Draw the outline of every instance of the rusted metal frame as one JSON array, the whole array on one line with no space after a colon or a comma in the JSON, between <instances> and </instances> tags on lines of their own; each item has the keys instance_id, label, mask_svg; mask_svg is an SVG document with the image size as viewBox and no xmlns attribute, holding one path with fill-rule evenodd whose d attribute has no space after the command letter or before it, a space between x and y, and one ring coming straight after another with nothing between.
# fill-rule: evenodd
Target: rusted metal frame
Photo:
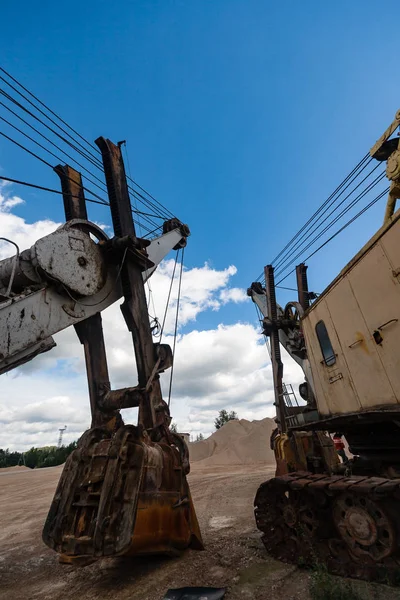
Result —
<instances>
[{"instance_id":1,"label":"rusted metal frame","mask_svg":"<svg viewBox=\"0 0 400 600\"><path fill-rule=\"evenodd\" d=\"M101 315L98 313L74 326L79 339L84 348L92 419L91 427L102 426L116 414L105 414L100 409L100 400L105 390L109 390L110 386ZM81 174L68 165L58 165L53 169L60 177L63 195L65 216L67 221L78 218L87 220L88 219Z\"/></svg>"},{"instance_id":2,"label":"rusted metal frame","mask_svg":"<svg viewBox=\"0 0 400 600\"><path fill-rule=\"evenodd\" d=\"M65 217L67 222L73 219L88 219L84 192L81 175L80 173L68 165L57 165L54 170L60 178L63 197Z\"/></svg>"},{"instance_id":3,"label":"rusted metal frame","mask_svg":"<svg viewBox=\"0 0 400 600\"><path fill-rule=\"evenodd\" d=\"M101 314L98 313L74 326L79 339L84 349L92 419L91 427L104 426L114 418L118 416L118 409L139 406L140 392L137 388L124 388L120 390L111 390L110 385ZM60 178L63 195L64 209L67 221L74 219L80 219L87 220L88 218L82 181L80 173L68 165L58 165L54 169Z\"/></svg>"},{"instance_id":4,"label":"rusted metal frame","mask_svg":"<svg viewBox=\"0 0 400 600\"><path fill-rule=\"evenodd\" d=\"M139 407L144 393L137 387L129 387L127 388L123 388L116 390L108 390L103 392L100 401L101 409L105 411L113 411L125 408Z\"/></svg>"},{"instance_id":5,"label":"rusted metal frame","mask_svg":"<svg viewBox=\"0 0 400 600\"><path fill-rule=\"evenodd\" d=\"M370 150L370 156L373 157L383 145L387 141L400 125L400 110L398 110L395 115L393 122L391 124Z\"/></svg>"},{"instance_id":6,"label":"rusted metal frame","mask_svg":"<svg viewBox=\"0 0 400 600\"><path fill-rule=\"evenodd\" d=\"M146 388L148 382L152 375L156 360L149 319L142 271L135 256L130 253L122 268L121 275L121 283L125 299L121 307L122 312L128 328L132 335L135 353L139 384L140 389ZM95 142L101 151L112 217L114 232L117 237L131 236L134 242L137 242L124 166L121 149L106 138L100 137ZM158 376L155 376L148 394L144 395L139 407L139 422L147 429L152 429L157 423L156 407L162 405L161 387ZM142 257L146 257L144 248L141 253Z\"/></svg>"},{"instance_id":7,"label":"rusted metal frame","mask_svg":"<svg viewBox=\"0 0 400 600\"><path fill-rule=\"evenodd\" d=\"M298 300L305 312L310 306L308 285L307 272L308 267L303 263L299 264L301 265L296 266L296 274L298 294Z\"/></svg>"},{"instance_id":8,"label":"rusted metal frame","mask_svg":"<svg viewBox=\"0 0 400 600\"><path fill-rule=\"evenodd\" d=\"M385 212L383 223L383 225L389 222L395 211L397 201L400 197L400 182L397 180L391 181Z\"/></svg>"},{"instance_id":9,"label":"rusted metal frame","mask_svg":"<svg viewBox=\"0 0 400 600\"><path fill-rule=\"evenodd\" d=\"M269 318L272 324L270 336L271 356L273 374L275 401L278 427L281 433L287 432L287 426L285 418L285 410L283 390L283 364L281 358L278 323L278 315L276 297L274 274L274 269L272 265L267 265L264 270L265 274L267 306Z\"/></svg>"}]
</instances>

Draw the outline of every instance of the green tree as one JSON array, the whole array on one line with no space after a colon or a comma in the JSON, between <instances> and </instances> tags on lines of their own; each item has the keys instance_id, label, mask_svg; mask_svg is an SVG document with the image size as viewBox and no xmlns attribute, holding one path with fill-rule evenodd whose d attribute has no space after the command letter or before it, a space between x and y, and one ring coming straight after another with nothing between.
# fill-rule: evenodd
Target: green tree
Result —
<instances>
[{"instance_id":1,"label":"green tree","mask_svg":"<svg viewBox=\"0 0 400 600\"><path fill-rule=\"evenodd\" d=\"M178 431L177 424L173 422L171 422L170 426L170 430L174 433L178 433Z\"/></svg>"},{"instance_id":2,"label":"green tree","mask_svg":"<svg viewBox=\"0 0 400 600\"><path fill-rule=\"evenodd\" d=\"M219 429L229 421L238 419L238 414L234 411L232 411L228 413L227 411L223 409L223 410L219 411L219 416L215 419L214 423L215 427L217 430Z\"/></svg>"},{"instance_id":3,"label":"green tree","mask_svg":"<svg viewBox=\"0 0 400 600\"><path fill-rule=\"evenodd\" d=\"M204 439L204 437L202 433L201 433L197 435L196 438L196 442L199 441L203 441Z\"/></svg>"},{"instance_id":4,"label":"green tree","mask_svg":"<svg viewBox=\"0 0 400 600\"><path fill-rule=\"evenodd\" d=\"M58 448L54 446L39 448L32 448L25 453L15 452L10 452L9 449L0 449L0 468L9 467L19 465L25 465L30 468L37 468L55 466L63 464L71 453L77 446L77 442L73 442L68 445Z\"/></svg>"}]
</instances>

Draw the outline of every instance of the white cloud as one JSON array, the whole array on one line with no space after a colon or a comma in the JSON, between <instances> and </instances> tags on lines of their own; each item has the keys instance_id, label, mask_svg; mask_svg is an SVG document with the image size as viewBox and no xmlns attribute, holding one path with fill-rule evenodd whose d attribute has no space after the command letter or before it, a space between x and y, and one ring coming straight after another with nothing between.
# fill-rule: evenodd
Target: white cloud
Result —
<instances>
[{"instance_id":1,"label":"white cloud","mask_svg":"<svg viewBox=\"0 0 400 600\"><path fill-rule=\"evenodd\" d=\"M208 434L213 430L213 420L221 408L234 410L242 417L251 419L274 415L272 377L268 354L258 329L252 323L223 324L223 309L229 302L240 303L247 299L244 289L229 286L238 269L233 264L222 270L213 269L207 263L199 267L184 269L179 318L180 328L177 341L171 412L180 429L190 432ZM58 346L50 352L39 356L22 367L0 378L0 447L25 448L57 443L58 427L66 424L68 428L64 438L67 442L77 438L90 424L90 416L83 350L72 327L54 336ZM137 379L132 341L117 303L102 313L111 382L114 388L136 385ZM12 208L22 202L20 198L8 195L3 186L0 190L0 235L16 241L22 250L28 248L39 238L55 230L60 225L47 219L31 223L12 213ZM150 280L150 286L147 290L150 314L156 313L162 322L175 260L169 259L161 264ZM169 309L165 322L163 342L172 344L177 298L179 268L176 268ZM196 322L199 313L220 311L220 324L213 328L183 332L181 327ZM303 382L303 377L297 366L289 360L284 379L291 383ZM13 254L13 249L0 244L0 258ZM162 376L164 396L168 395L169 371ZM133 416L136 411L124 411L124 418Z\"/></svg>"},{"instance_id":2,"label":"white cloud","mask_svg":"<svg viewBox=\"0 0 400 600\"><path fill-rule=\"evenodd\" d=\"M235 303L239 303L241 302L248 301L248 297L246 292L243 288L239 288L235 287L236 288L229 288L223 289L220 293L219 297L222 303L222 304L226 304L231 301Z\"/></svg>"},{"instance_id":3,"label":"white cloud","mask_svg":"<svg viewBox=\"0 0 400 600\"><path fill-rule=\"evenodd\" d=\"M67 443L78 438L88 426L90 417L87 395L87 387L83 377L78 378L58 376L54 378L47 373L39 372L27 375L14 376L14 371L1 376L0 381L1 400L0 405L0 447L7 447L19 449L26 449L32 446L53 445L57 443L58 433L58 428L67 424L68 428L64 435L64 439Z\"/></svg>"},{"instance_id":4,"label":"white cloud","mask_svg":"<svg viewBox=\"0 0 400 600\"><path fill-rule=\"evenodd\" d=\"M9 186L2 184L0 187L0 213L1 217L0 236L5 237L16 243L19 247L20 251L24 250L32 246L36 240L54 231L60 224L47 219L37 221L33 223L27 223L26 220L12 213L11 209L18 205L25 204L23 200L17 196L14 196L7 193ZM15 247L8 243L0 240L0 259L2 259L15 254Z\"/></svg>"}]
</instances>

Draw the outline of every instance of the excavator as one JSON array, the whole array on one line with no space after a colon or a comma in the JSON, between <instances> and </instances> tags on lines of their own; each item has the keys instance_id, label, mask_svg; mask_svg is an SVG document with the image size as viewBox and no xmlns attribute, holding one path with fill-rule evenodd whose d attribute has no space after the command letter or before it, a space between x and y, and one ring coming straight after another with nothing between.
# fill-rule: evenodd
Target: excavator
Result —
<instances>
[{"instance_id":1,"label":"excavator","mask_svg":"<svg viewBox=\"0 0 400 600\"><path fill-rule=\"evenodd\" d=\"M65 463L43 530L43 541L60 555L60 562L80 566L104 557L155 554L174 555L189 547L202 550L203 544L186 477L189 471L188 449L182 437L171 431L169 406L162 398L159 374L172 367L173 355L168 344L154 343L147 305L144 285L170 251L184 248L190 233L188 227L175 218L163 222L161 235L150 240L136 235L120 146L100 136L96 141L102 156L114 232L111 238L96 224L88 220L81 175L67 164L53 168L60 178L67 223L39 240L30 248L22 252L12 240L8 240L16 250L13 256L0 261L0 375L55 347L54 334L73 326L84 349L89 391L92 422ZM133 340L138 378L138 385L121 389L111 389L102 325L101 312L122 298L121 311ZM123 423L121 409L138 407L137 425Z\"/></svg>"},{"instance_id":2,"label":"excavator","mask_svg":"<svg viewBox=\"0 0 400 600\"><path fill-rule=\"evenodd\" d=\"M84 349L92 422L65 463L43 530L43 540L66 564L84 565L103 557L157 554L174 555L189 547L200 551L204 547L186 476L190 470L187 446L181 437L171 431L169 406L161 397L160 374L173 366L171 347L153 340L144 285L168 252L185 247L190 230L176 218L164 221L162 235L149 240L136 235L120 146L102 137L95 140L102 156L114 232L113 238L88 219L81 175L67 164L54 167L61 181L66 223L22 252L12 240L16 253L0 262L0 374L6 373L56 346L52 335L73 326ZM263 334L270 339L277 426L270 440L276 459L276 476L260 485L255 498L255 518L267 551L277 559L306 565L320 562L335 574L391 582L400 579L400 362L400 210L395 212L396 199L400 198L400 139L391 137L400 125L400 110L391 125L369 152L374 159L387 162L386 173L391 183L383 225L317 299L308 289L306 265L297 266L298 300L281 307L277 304L273 265L265 267L265 286L254 282L247 292L262 313ZM100 312L122 299L122 315L132 336L138 380L137 386L111 390ZM284 383L281 345L303 370L305 381L299 388L301 403ZM339 431L345 436L353 457L349 463L340 462L330 435ZM138 424L124 424L120 410L138 407Z\"/></svg>"},{"instance_id":3,"label":"excavator","mask_svg":"<svg viewBox=\"0 0 400 600\"><path fill-rule=\"evenodd\" d=\"M262 314L263 333L269 340L274 385L277 428L270 438L276 461L276 476L261 484L254 501L256 523L267 551L278 560L310 566L321 565L333 574L396 584L400 583L400 241L400 210L395 211L396 200L400 198L400 137L392 137L400 125L400 109L390 126L370 150L370 156L378 161L386 161L386 176L391 180L383 225L318 297L308 290L306 264L297 265L296 272L298 298L283 308L277 303L274 266L265 266L265 286L255 281L247 292ZM299 389L300 401L283 382L282 346L303 371L305 380ZM348 463L340 461L330 436L335 433L344 436L353 456Z\"/></svg>"}]
</instances>

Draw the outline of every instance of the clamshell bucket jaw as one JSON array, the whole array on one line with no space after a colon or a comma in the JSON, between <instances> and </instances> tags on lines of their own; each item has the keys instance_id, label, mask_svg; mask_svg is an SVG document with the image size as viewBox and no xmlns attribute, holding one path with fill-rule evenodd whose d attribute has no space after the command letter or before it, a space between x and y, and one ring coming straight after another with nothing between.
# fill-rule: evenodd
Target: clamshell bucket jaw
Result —
<instances>
[{"instance_id":1,"label":"clamshell bucket jaw","mask_svg":"<svg viewBox=\"0 0 400 600\"><path fill-rule=\"evenodd\" d=\"M202 539L183 466L183 458L178 445L172 445L165 440L154 443L141 427L129 425L121 427L114 435L104 429L90 429L81 438L76 449L67 460L56 491L43 531L43 541L61 555L61 561L70 563L112 556L155 554L174 554L186 548L203 549Z\"/></svg>"}]
</instances>

